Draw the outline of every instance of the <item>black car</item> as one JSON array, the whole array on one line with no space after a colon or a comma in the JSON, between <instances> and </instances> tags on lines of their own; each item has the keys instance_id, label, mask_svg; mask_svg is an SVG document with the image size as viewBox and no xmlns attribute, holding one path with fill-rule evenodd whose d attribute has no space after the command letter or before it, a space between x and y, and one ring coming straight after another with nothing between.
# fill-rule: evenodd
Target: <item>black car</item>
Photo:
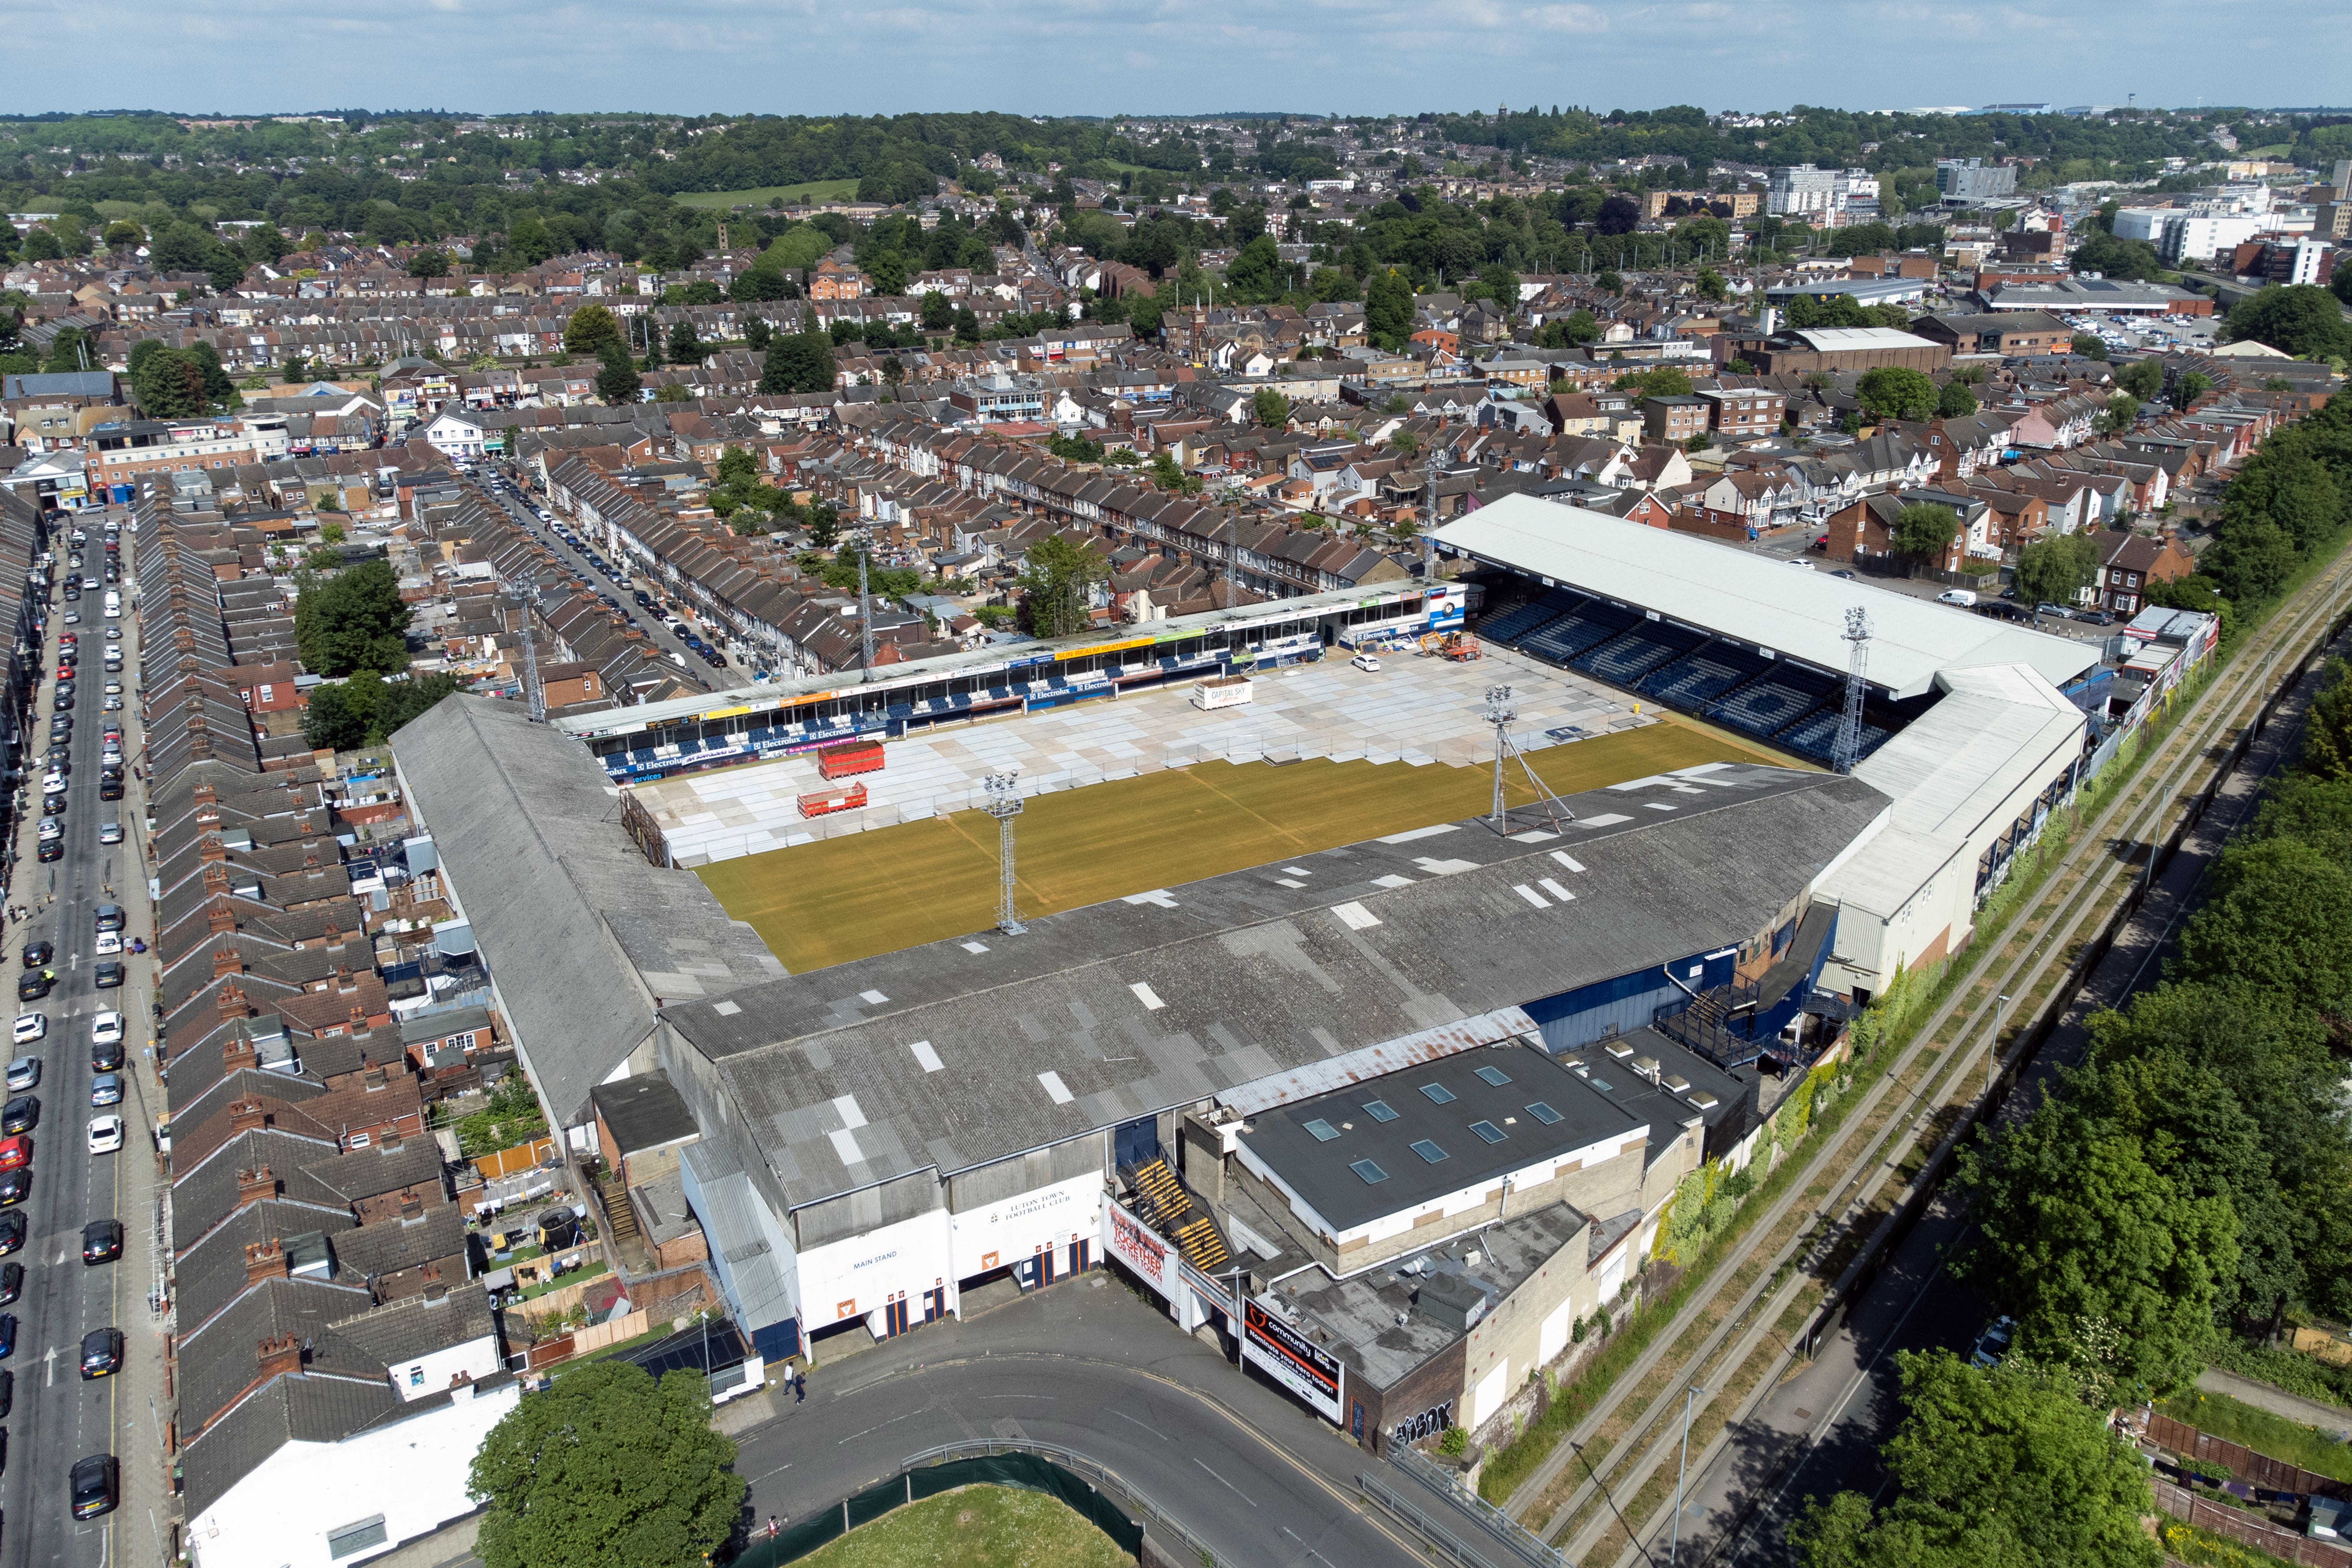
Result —
<instances>
[{"instance_id":1,"label":"black car","mask_svg":"<svg viewBox=\"0 0 2352 1568\"><path fill-rule=\"evenodd\" d=\"M4 1107L0 1107L0 1134L10 1135L35 1130L40 1116L40 1104L37 1096L26 1094L9 1099Z\"/></svg>"},{"instance_id":2,"label":"black car","mask_svg":"<svg viewBox=\"0 0 2352 1568\"><path fill-rule=\"evenodd\" d=\"M92 1046L90 1060L93 1072L115 1072L122 1070L125 1065L126 1054L124 1046L120 1042Z\"/></svg>"},{"instance_id":3,"label":"black car","mask_svg":"<svg viewBox=\"0 0 2352 1568\"><path fill-rule=\"evenodd\" d=\"M21 1264L12 1260L0 1265L0 1306L13 1305L21 1297L24 1277L24 1269ZM5 1417L5 1410L0 1408L0 1417Z\"/></svg>"},{"instance_id":4,"label":"black car","mask_svg":"<svg viewBox=\"0 0 2352 1568\"><path fill-rule=\"evenodd\" d=\"M110 1327L89 1331L81 1342L80 1368L82 1379L90 1380L110 1375L120 1370L123 1359L124 1337L119 1329Z\"/></svg>"},{"instance_id":5,"label":"black car","mask_svg":"<svg viewBox=\"0 0 2352 1568\"><path fill-rule=\"evenodd\" d=\"M126 976L123 964L118 961L103 960L95 966L94 984L97 989L117 988L124 984Z\"/></svg>"},{"instance_id":6,"label":"black car","mask_svg":"<svg viewBox=\"0 0 2352 1568\"><path fill-rule=\"evenodd\" d=\"M62 690L53 699L52 712L62 712L70 711L75 704L75 699L70 689Z\"/></svg>"},{"instance_id":7,"label":"black car","mask_svg":"<svg viewBox=\"0 0 2352 1568\"><path fill-rule=\"evenodd\" d=\"M26 1220L22 1211L12 1210L0 1213L0 1257L21 1249L26 1238Z\"/></svg>"},{"instance_id":8,"label":"black car","mask_svg":"<svg viewBox=\"0 0 2352 1568\"><path fill-rule=\"evenodd\" d=\"M46 863L61 860L64 854L64 846L61 838L44 839L37 845L37 858L39 862Z\"/></svg>"},{"instance_id":9,"label":"black car","mask_svg":"<svg viewBox=\"0 0 2352 1568\"><path fill-rule=\"evenodd\" d=\"M109 780L102 780L100 786L99 796L101 801L119 801L124 798L124 784L120 778Z\"/></svg>"},{"instance_id":10,"label":"black car","mask_svg":"<svg viewBox=\"0 0 2352 1568\"><path fill-rule=\"evenodd\" d=\"M0 1360L13 1355L16 1337L17 1321L13 1314L0 1313Z\"/></svg>"},{"instance_id":11,"label":"black car","mask_svg":"<svg viewBox=\"0 0 2352 1568\"><path fill-rule=\"evenodd\" d=\"M32 1001L46 997L52 989L56 978L53 971L45 968L40 970L29 971L20 976L17 987L20 1001Z\"/></svg>"},{"instance_id":12,"label":"black car","mask_svg":"<svg viewBox=\"0 0 2352 1568\"><path fill-rule=\"evenodd\" d=\"M0 1173L0 1208L10 1207L23 1203L29 1197L33 1173L28 1167L18 1167Z\"/></svg>"},{"instance_id":13,"label":"black car","mask_svg":"<svg viewBox=\"0 0 2352 1568\"><path fill-rule=\"evenodd\" d=\"M54 959L54 943L47 940L36 940L26 943L22 951L23 966L28 970L40 968L49 963Z\"/></svg>"},{"instance_id":14,"label":"black car","mask_svg":"<svg viewBox=\"0 0 2352 1568\"><path fill-rule=\"evenodd\" d=\"M61 816L67 811L67 797L62 794L46 795L43 802L42 814L46 816Z\"/></svg>"},{"instance_id":15,"label":"black car","mask_svg":"<svg viewBox=\"0 0 2352 1568\"><path fill-rule=\"evenodd\" d=\"M82 1256L86 1265L94 1265L121 1258L124 1241L124 1226L119 1220L107 1219L89 1222L83 1231Z\"/></svg>"},{"instance_id":16,"label":"black car","mask_svg":"<svg viewBox=\"0 0 2352 1568\"><path fill-rule=\"evenodd\" d=\"M75 1462L70 1474L70 1493L72 1515L77 1521L100 1517L113 1510L118 1504L118 1462L112 1455L94 1455Z\"/></svg>"}]
</instances>

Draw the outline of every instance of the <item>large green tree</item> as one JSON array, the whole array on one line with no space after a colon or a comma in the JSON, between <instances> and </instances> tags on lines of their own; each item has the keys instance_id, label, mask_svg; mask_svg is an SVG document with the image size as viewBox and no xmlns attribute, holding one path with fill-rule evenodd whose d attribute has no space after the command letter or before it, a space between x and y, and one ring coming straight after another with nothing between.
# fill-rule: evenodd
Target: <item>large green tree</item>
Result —
<instances>
[{"instance_id":1,"label":"large green tree","mask_svg":"<svg viewBox=\"0 0 2352 1568\"><path fill-rule=\"evenodd\" d=\"M764 394L812 393L832 390L836 375L834 342L829 333L820 331L778 335L772 339L764 362L758 390Z\"/></svg>"},{"instance_id":2,"label":"large green tree","mask_svg":"<svg viewBox=\"0 0 2352 1568\"><path fill-rule=\"evenodd\" d=\"M530 1394L488 1434L470 1468L469 1496L487 1504L477 1548L488 1568L679 1568L708 1560L732 1532L747 1486L731 1469L737 1445L709 1428L709 1394L699 1374L674 1372L658 1384L634 1363L605 1359L562 1373L546 1391Z\"/></svg>"},{"instance_id":3,"label":"large green tree","mask_svg":"<svg viewBox=\"0 0 2352 1568\"><path fill-rule=\"evenodd\" d=\"M1082 631L1087 626L1092 586L1108 578L1108 563L1097 551L1060 535L1049 535L1031 546L1024 558L1024 570L1017 581L1025 599L1030 631L1040 637L1057 637Z\"/></svg>"},{"instance_id":4,"label":"large green tree","mask_svg":"<svg viewBox=\"0 0 2352 1568\"><path fill-rule=\"evenodd\" d=\"M625 343L625 340L618 321L608 308L600 303L589 302L577 308L566 321L562 342L566 352L579 357L602 356L607 343Z\"/></svg>"},{"instance_id":5,"label":"large green tree","mask_svg":"<svg viewBox=\"0 0 2352 1568\"><path fill-rule=\"evenodd\" d=\"M2024 545L2020 551L2016 579L2021 595L2035 604L2074 605L2078 591L2091 584L2098 562L2096 546L2084 534L2077 533L2045 538Z\"/></svg>"},{"instance_id":6,"label":"large green tree","mask_svg":"<svg viewBox=\"0 0 2352 1568\"><path fill-rule=\"evenodd\" d=\"M2336 1017L2352 1017L2352 868L2306 841L2284 837L2231 844L2212 868L2205 901L2183 926L2174 973L2181 979L2216 983L2241 981L2289 995L2298 995Z\"/></svg>"},{"instance_id":7,"label":"large green tree","mask_svg":"<svg viewBox=\"0 0 2352 1568\"><path fill-rule=\"evenodd\" d=\"M1960 528L1959 517L1950 508L1922 502L1902 507L1889 532L1895 552L1928 563L1940 564Z\"/></svg>"},{"instance_id":8,"label":"large green tree","mask_svg":"<svg viewBox=\"0 0 2352 1568\"><path fill-rule=\"evenodd\" d=\"M2222 326L2222 335L2231 341L2255 341L2299 358L2324 359L2332 356L2352 356L2352 325L2347 325L2341 304L2328 289L2314 285L2271 285L2230 308Z\"/></svg>"},{"instance_id":9,"label":"large green tree","mask_svg":"<svg viewBox=\"0 0 2352 1568\"><path fill-rule=\"evenodd\" d=\"M1864 411L1875 417L1922 422L1936 416L1939 393L1932 379L1918 371L1893 366L1882 366L1864 373L1856 384L1856 396Z\"/></svg>"},{"instance_id":10,"label":"large green tree","mask_svg":"<svg viewBox=\"0 0 2352 1568\"><path fill-rule=\"evenodd\" d=\"M600 369L594 380L597 394L607 405L625 406L640 401L643 389L636 363L623 342L615 337L602 344Z\"/></svg>"},{"instance_id":11,"label":"large green tree","mask_svg":"<svg viewBox=\"0 0 2352 1568\"><path fill-rule=\"evenodd\" d=\"M1953 1267L2017 1316L2021 1346L2042 1362L2065 1367L2113 1401L2164 1396L2193 1382L2213 1348L2215 1307L2238 1265L2238 1220L2227 1197L2189 1195L2168 1173L2155 1168L2139 1142L2103 1126L2085 1131L2065 1106L2049 1102L1981 1149L1962 1151L1961 1181L1970 1196L1979 1236Z\"/></svg>"},{"instance_id":12,"label":"large green tree","mask_svg":"<svg viewBox=\"0 0 2352 1568\"><path fill-rule=\"evenodd\" d=\"M2152 1508L2147 1468L2136 1454L2106 1428L2101 1411L2084 1405L2061 1382L2016 1365L1983 1373L1948 1352L1897 1352L1906 1418L1883 1452L1892 1484L1890 1500L1878 1509L1856 1491L1812 1500L1790 1531L1801 1568L2155 1568L2162 1555L2139 1521Z\"/></svg>"},{"instance_id":13,"label":"large green tree","mask_svg":"<svg viewBox=\"0 0 2352 1568\"><path fill-rule=\"evenodd\" d=\"M2305 773L2317 779L2333 781L2352 778L2352 667L2340 658L2328 659L2321 689L2306 712L2301 766Z\"/></svg>"},{"instance_id":14,"label":"large green tree","mask_svg":"<svg viewBox=\"0 0 2352 1568\"><path fill-rule=\"evenodd\" d=\"M1385 269L1372 276L1367 291L1365 307L1367 333L1377 346L1392 353L1402 353L1410 339L1414 321L1414 295L1411 280L1395 269Z\"/></svg>"},{"instance_id":15,"label":"large green tree","mask_svg":"<svg viewBox=\"0 0 2352 1568\"><path fill-rule=\"evenodd\" d=\"M387 561L366 561L324 579L306 574L299 578L295 619L298 652L307 670L333 679L362 669L388 673L405 669L408 658L404 634L412 614L401 600L398 580Z\"/></svg>"}]
</instances>

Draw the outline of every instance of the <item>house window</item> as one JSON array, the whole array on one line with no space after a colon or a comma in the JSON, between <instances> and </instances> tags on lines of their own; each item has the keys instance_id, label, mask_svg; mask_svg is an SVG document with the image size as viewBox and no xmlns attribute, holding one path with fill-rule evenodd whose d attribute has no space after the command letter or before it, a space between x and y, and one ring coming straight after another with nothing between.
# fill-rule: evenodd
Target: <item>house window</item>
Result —
<instances>
[{"instance_id":1,"label":"house window","mask_svg":"<svg viewBox=\"0 0 2352 1568\"><path fill-rule=\"evenodd\" d=\"M378 1515L327 1531L331 1559L340 1560L384 1543L387 1539L384 1516Z\"/></svg>"}]
</instances>

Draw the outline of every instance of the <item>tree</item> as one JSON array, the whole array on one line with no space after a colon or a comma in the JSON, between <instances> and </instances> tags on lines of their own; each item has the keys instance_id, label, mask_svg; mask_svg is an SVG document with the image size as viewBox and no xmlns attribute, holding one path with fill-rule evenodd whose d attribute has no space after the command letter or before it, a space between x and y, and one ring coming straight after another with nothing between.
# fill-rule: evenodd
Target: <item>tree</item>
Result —
<instances>
[{"instance_id":1,"label":"tree","mask_svg":"<svg viewBox=\"0 0 2352 1568\"><path fill-rule=\"evenodd\" d=\"M1856 383L1856 395L1865 412L1877 418L1924 421L1935 416L1940 394L1931 379L1919 371L1883 365L1864 373Z\"/></svg>"},{"instance_id":2,"label":"tree","mask_svg":"<svg viewBox=\"0 0 2352 1568\"><path fill-rule=\"evenodd\" d=\"M668 335L668 356L673 363L683 364L698 364L709 352L699 340L692 319L682 319L673 326Z\"/></svg>"},{"instance_id":3,"label":"tree","mask_svg":"<svg viewBox=\"0 0 2352 1568\"><path fill-rule=\"evenodd\" d=\"M2116 383L2118 387L2144 403L2157 399L2164 391L2164 373L2162 364L2152 357L2133 362L2116 374Z\"/></svg>"},{"instance_id":4,"label":"tree","mask_svg":"<svg viewBox=\"0 0 2352 1568\"><path fill-rule=\"evenodd\" d=\"M2102 434L2112 434L2130 430L2137 420L2139 410L2138 401L2130 393L2119 391L2110 395L2104 410L2095 417L2095 427Z\"/></svg>"},{"instance_id":5,"label":"tree","mask_svg":"<svg viewBox=\"0 0 2352 1568\"><path fill-rule=\"evenodd\" d=\"M1030 631L1039 637L1063 637L1087 628L1092 587L1108 577L1108 563L1097 551L1060 535L1049 535L1032 546L1024 557L1024 570L1017 582L1025 597Z\"/></svg>"},{"instance_id":6,"label":"tree","mask_svg":"<svg viewBox=\"0 0 2352 1568\"><path fill-rule=\"evenodd\" d=\"M1410 281L1400 272L1391 268L1380 271L1370 279L1366 297L1366 326L1369 334L1376 345L1391 353L1402 353L1409 340L1414 322L1413 291Z\"/></svg>"},{"instance_id":7,"label":"tree","mask_svg":"<svg viewBox=\"0 0 2352 1568\"><path fill-rule=\"evenodd\" d=\"M426 249L418 253L410 259L406 269L411 276L422 279L431 279L446 276L451 271L451 263L447 254L438 249Z\"/></svg>"},{"instance_id":8,"label":"tree","mask_svg":"<svg viewBox=\"0 0 2352 1568\"><path fill-rule=\"evenodd\" d=\"M1890 532L1893 548L1899 553L1940 566L1961 526L1958 514L1948 508L1929 503L1915 503L1902 508Z\"/></svg>"},{"instance_id":9,"label":"tree","mask_svg":"<svg viewBox=\"0 0 2352 1568\"><path fill-rule=\"evenodd\" d=\"M1622 276L1614 270L1603 270L1594 278L1595 286L1606 292L1613 294L1622 294L1624 287Z\"/></svg>"},{"instance_id":10,"label":"tree","mask_svg":"<svg viewBox=\"0 0 2352 1568\"><path fill-rule=\"evenodd\" d=\"M1286 428L1291 414L1290 399L1274 387L1262 387L1253 396L1253 410L1259 423L1267 428L1277 430Z\"/></svg>"},{"instance_id":11,"label":"tree","mask_svg":"<svg viewBox=\"0 0 2352 1568\"><path fill-rule=\"evenodd\" d=\"M2186 982L2247 983L2282 994L2297 995L2337 1017L2352 1016L2352 946L2342 942L2342 932L2352 928L2352 866L2296 837L2280 837L2231 844L2214 864L2205 901L2184 925L2173 973Z\"/></svg>"},{"instance_id":12,"label":"tree","mask_svg":"<svg viewBox=\"0 0 2352 1568\"><path fill-rule=\"evenodd\" d=\"M353 750L365 744L382 683L380 677L369 675L338 682L324 682L312 689L303 710L301 727L305 743L315 750Z\"/></svg>"},{"instance_id":13,"label":"tree","mask_svg":"<svg viewBox=\"0 0 2352 1568\"><path fill-rule=\"evenodd\" d=\"M2076 356L2096 361L2105 361L2107 356L2105 345L2102 339L2093 333L2076 333L2072 338L2070 347L2073 353Z\"/></svg>"},{"instance_id":14,"label":"tree","mask_svg":"<svg viewBox=\"0 0 2352 1568\"><path fill-rule=\"evenodd\" d=\"M2183 375L2175 388L2175 400L2178 406L2184 409L2189 407L2196 399L2210 389L2212 382L2200 373L2191 372ZM2347 269L2346 277L2352 279L2352 269Z\"/></svg>"},{"instance_id":15,"label":"tree","mask_svg":"<svg viewBox=\"0 0 2352 1568\"><path fill-rule=\"evenodd\" d=\"M771 340L758 390L770 395L820 392L833 389L836 376L834 342L828 332L820 331L780 335Z\"/></svg>"},{"instance_id":16,"label":"tree","mask_svg":"<svg viewBox=\"0 0 2352 1568\"><path fill-rule=\"evenodd\" d=\"M404 634L412 614L401 601L398 581L389 563L374 559L343 570L331 579L299 578L295 619L298 653L304 667L311 672L333 679L358 670L395 671L405 669L408 658Z\"/></svg>"},{"instance_id":17,"label":"tree","mask_svg":"<svg viewBox=\"0 0 2352 1568\"><path fill-rule=\"evenodd\" d=\"M1688 396L1692 392L1692 383L1686 372L1675 366L1660 365L1649 370L1633 373L1618 378L1614 385L1616 390L1625 391L1643 397Z\"/></svg>"},{"instance_id":18,"label":"tree","mask_svg":"<svg viewBox=\"0 0 2352 1568\"><path fill-rule=\"evenodd\" d=\"M1982 1373L1948 1351L1897 1352L1905 1416L1896 1435L1882 1449L1892 1487L1884 1509L1851 1490L1823 1501L1811 1499L1790 1534L1804 1568L2156 1568L2162 1553L2138 1523L2153 1508L2145 1464L2106 1427L2102 1412L2085 1405L2058 1381L2017 1365Z\"/></svg>"},{"instance_id":19,"label":"tree","mask_svg":"<svg viewBox=\"0 0 2352 1568\"><path fill-rule=\"evenodd\" d=\"M126 249L135 247L144 243L146 237L145 230L137 223L123 219L118 219L107 225L102 234L102 243L110 249Z\"/></svg>"},{"instance_id":20,"label":"tree","mask_svg":"<svg viewBox=\"0 0 2352 1568\"><path fill-rule=\"evenodd\" d=\"M1968 418L1979 411L1979 404L1966 384L1956 380L1945 384L1938 395L1936 410L1937 417L1944 419Z\"/></svg>"},{"instance_id":21,"label":"tree","mask_svg":"<svg viewBox=\"0 0 2352 1568\"><path fill-rule=\"evenodd\" d=\"M636 363L623 341L616 337L604 342L601 346L601 367L594 380L596 394L609 406L625 406L639 402L643 391Z\"/></svg>"},{"instance_id":22,"label":"tree","mask_svg":"<svg viewBox=\"0 0 2352 1568\"><path fill-rule=\"evenodd\" d=\"M773 335L773 330L763 318L754 315L747 321L745 329L746 345L751 352L764 353L770 348Z\"/></svg>"},{"instance_id":23,"label":"tree","mask_svg":"<svg viewBox=\"0 0 2352 1568\"><path fill-rule=\"evenodd\" d=\"M2271 285L2230 308L2221 331L2229 341L2256 341L2298 358L2315 359L2352 355L2352 325L2346 322L2341 304L2328 289L2313 285Z\"/></svg>"},{"instance_id":24,"label":"tree","mask_svg":"<svg viewBox=\"0 0 2352 1568\"><path fill-rule=\"evenodd\" d=\"M626 1361L603 1360L561 1373L548 1390L527 1396L491 1429L471 1463L468 1495L487 1505L477 1547L488 1568L569 1568L591 1564L622 1568L670 1568L704 1560L728 1540L748 1486L730 1471L738 1446L710 1428L708 1382L698 1373L674 1372L656 1384L643 1369Z\"/></svg>"},{"instance_id":25,"label":"tree","mask_svg":"<svg viewBox=\"0 0 2352 1568\"><path fill-rule=\"evenodd\" d=\"M592 302L581 306L572 313L564 327L562 341L565 351L580 357L602 357L607 343L626 344L616 317L604 305Z\"/></svg>"},{"instance_id":26,"label":"tree","mask_svg":"<svg viewBox=\"0 0 2352 1568\"><path fill-rule=\"evenodd\" d=\"M132 393L142 413L151 419L184 418L203 413L207 405L205 367L184 351L168 348L152 339L135 346L129 368Z\"/></svg>"},{"instance_id":27,"label":"tree","mask_svg":"<svg viewBox=\"0 0 2352 1568\"><path fill-rule=\"evenodd\" d=\"M959 304L955 309L953 316L955 338L960 345L975 346L981 342L982 329L976 312L967 305Z\"/></svg>"},{"instance_id":28,"label":"tree","mask_svg":"<svg viewBox=\"0 0 2352 1568\"><path fill-rule=\"evenodd\" d=\"M919 323L926 331L944 331L954 324L954 310L948 298L939 289L929 289L921 296L919 305Z\"/></svg>"},{"instance_id":29,"label":"tree","mask_svg":"<svg viewBox=\"0 0 2352 1568\"><path fill-rule=\"evenodd\" d=\"M1712 302L1720 302L1727 297L1727 287L1723 275L1712 267L1702 266L1696 277L1696 289L1699 299Z\"/></svg>"},{"instance_id":30,"label":"tree","mask_svg":"<svg viewBox=\"0 0 2352 1568\"><path fill-rule=\"evenodd\" d=\"M1979 1231L1953 1268L2011 1311L2020 1323L2018 1344L2038 1362L2067 1370L2107 1403L2166 1396L2194 1381L2213 1350L2215 1306L2237 1268L2239 1223L2227 1197L2190 1195L2170 1172L2155 1169L2140 1142L2106 1126L2085 1127L2063 1101L2046 1100L2029 1119L1961 1155L1961 1176Z\"/></svg>"},{"instance_id":31,"label":"tree","mask_svg":"<svg viewBox=\"0 0 2352 1568\"><path fill-rule=\"evenodd\" d=\"M2300 766L2307 773L2321 780L2352 779L2352 667L2340 658L2330 658L2326 666L2322 688L2307 710Z\"/></svg>"},{"instance_id":32,"label":"tree","mask_svg":"<svg viewBox=\"0 0 2352 1568\"><path fill-rule=\"evenodd\" d=\"M2098 565L2097 548L2082 533L2051 537L2031 542L2021 548L2016 578L2021 595L2032 603L2072 605L2080 590L2091 584Z\"/></svg>"},{"instance_id":33,"label":"tree","mask_svg":"<svg viewBox=\"0 0 2352 1568\"><path fill-rule=\"evenodd\" d=\"M2070 257L2069 264L2076 273L2096 273L2107 279L2149 281L2164 275L2164 264L2152 247L2143 241L2120 239L2108 233L2094 231L2085 235Z\"/></svg>"}]
</instances>

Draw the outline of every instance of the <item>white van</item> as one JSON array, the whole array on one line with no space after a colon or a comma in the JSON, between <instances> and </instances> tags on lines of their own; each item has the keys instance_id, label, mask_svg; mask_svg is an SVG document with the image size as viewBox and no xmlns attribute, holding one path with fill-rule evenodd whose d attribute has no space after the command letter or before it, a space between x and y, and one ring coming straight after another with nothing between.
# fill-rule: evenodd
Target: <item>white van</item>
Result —
<instances>
[{"instance_id":1,"label":"white van","mask_svg":"<svg viewBox=\"0 0 2352 1568\"><path fill-rule=\"evenodd\" d=\"M121 599L120 592L116 590L108 590L104 597L104 616L109 618L119 618L121 613Z\"/></svg>"},{"instance_id":2,"label":"white van","mask_svg":"<svg viewBox=\"0 0 2352 1568\"><path fill-rule=\"evenodd\" d=\"M1949 589L1937 595L1938 603L1962 607L1974 607L1978 602L1978 595L1973 591L1959 589Z\"/></svg>"}]
</instances>

